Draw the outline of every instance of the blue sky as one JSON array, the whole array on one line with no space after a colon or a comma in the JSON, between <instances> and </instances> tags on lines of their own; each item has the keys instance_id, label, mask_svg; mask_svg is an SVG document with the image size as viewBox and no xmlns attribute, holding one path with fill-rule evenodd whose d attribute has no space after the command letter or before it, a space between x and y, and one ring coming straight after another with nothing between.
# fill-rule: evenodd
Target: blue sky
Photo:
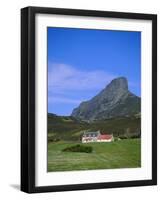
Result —
<instances>
[{"instance_id":1,"label":"blue sky","mask_svg":"<svg viewBox=\"0 0 161 200\"><path fill-rule=\"evenodd\" d=\"M48 27L47 31L48 47L47 46L48 54L48 112L57 114L58 115L70 115L73 109L79 105L83 101L88 100L94 96L100 91L113 79L122 76L127 77L130 91L139 96L141 95L140 87L141 75L141 32L118 31L104 30L92 30L68 28L60 28Z\"/></svg>"}]
</instances>

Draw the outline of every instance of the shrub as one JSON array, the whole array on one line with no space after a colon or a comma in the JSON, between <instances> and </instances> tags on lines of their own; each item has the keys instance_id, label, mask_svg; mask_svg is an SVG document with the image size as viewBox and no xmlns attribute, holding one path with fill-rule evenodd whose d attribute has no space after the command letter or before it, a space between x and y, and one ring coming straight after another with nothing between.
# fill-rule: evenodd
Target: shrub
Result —
<instances>
[{"instance_id":1,"label":"shrub","mask_svg":"<svg viewBox=\"0 0 161 200\"><path fill-rule=\"evenodd\" d=\"M59 142L60 140L60 138L48 137L48 143L55 142Z\"/></svg>"},{"instance_id":2,"label":"shrub","mask_svg":"<svg viewBox=\"0 0 161 200\"><path fill-rule=\"evenodd\" d=\"M122 135L118 137L121 139L127 139L129 138L125 135Z\"/></svg>"},{"instance_id":3,"label":"shrub","mask_svg":"<svg viewBox=\"0 0 161 200\"><path fill-rule=\"evenodd\" d=\"M122 139L131 139L140 138L140 135L138 134L133 134L129 135L125 134L127 135L120 135L119 138Z\"/></svg>"},{"instance_id":4,"label":"shrub","mask_svg":"<svg viewBox=\"0 0 161 200\"><path fill-rule=\"evenodd\" d=\"M48 143L55 141L53 139L53 138L48 138Z\"/></svg>"},{"instance_id":5,"label":"shrub","mask_svg":"<svg viewBox=\"0 0 161 200\"><path fill-rule=\"evenodd\" d=\"M80 152L91 153L93 150L94 149L90 146L86 146L78 144L76 145L74 145L66 148L61 151L66 152Z\"/></svg>"},{"instance_id":6,"label":"shrub","mask_svg":"<svg viewBox=\"0 0 161 200\"><path fill-rule=\"evenodd\" d=\"M133 134L135 135L131 135L130 139L131 137L131 139L140 138L140 135L138 134Z\"/></svg>"}]
</instances>

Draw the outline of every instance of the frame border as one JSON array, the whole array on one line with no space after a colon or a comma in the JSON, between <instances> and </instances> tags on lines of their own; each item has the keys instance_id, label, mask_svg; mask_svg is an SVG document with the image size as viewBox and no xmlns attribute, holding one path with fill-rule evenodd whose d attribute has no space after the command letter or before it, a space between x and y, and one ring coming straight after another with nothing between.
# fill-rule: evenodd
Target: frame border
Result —
<instances>
[{"instance_id":1,"label":"frame border","mask_svg":"<svg viewBox=\"0 0 161 200\"><path fill-rule=\"evenodd\" d=\"M105 11L89 10L70 9L58 8L36 7L26 7L21 9L21 190L28 193L49 192L67 191L74 190L97 189L110 188L125 187L140 186L157 185L157 15L153 14L130 13ZM132 19L148 20L152 20L152 179L148 180L131 181L111 182L99 183L77 184L68 185L50 186L43 186L39 187L35 186L35 17L37 13L46 14L52 14L80 16L102 17Z\"/></svg>"}]
</instances>

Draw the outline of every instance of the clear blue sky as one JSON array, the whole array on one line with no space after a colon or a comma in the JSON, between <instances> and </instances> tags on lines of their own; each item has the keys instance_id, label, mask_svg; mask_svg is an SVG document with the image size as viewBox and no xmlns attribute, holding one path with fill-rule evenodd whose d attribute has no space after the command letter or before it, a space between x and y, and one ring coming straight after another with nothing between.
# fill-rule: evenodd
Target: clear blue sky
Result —
<instances>
[{"instance_id":1,"label":"clear blue sky","mask_svg":"<svg viewBox=\"0 0 161 200\"><path fill-rule=\"evenodd\" d=\"M123 76L127 78L129 85L129 90L135 94L141 96L140 86L141 76L141 32L118 31L104 30L92 30L68 28L60 28L48 27L47 32L48 48L48 112L54 113L58 115L70 115L73 109L79 105L83 101L88 100L97 94L101 90L114 78L121 76Z\"/></svg>"}]
</instances>

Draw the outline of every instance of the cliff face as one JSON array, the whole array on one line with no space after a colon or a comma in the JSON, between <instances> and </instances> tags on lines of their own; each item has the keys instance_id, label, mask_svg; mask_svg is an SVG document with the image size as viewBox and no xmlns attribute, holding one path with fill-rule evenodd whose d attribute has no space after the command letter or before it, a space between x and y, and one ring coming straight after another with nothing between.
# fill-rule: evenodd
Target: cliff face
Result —
<instances>
[{"instance_id":1,"label":"cliff face","mask_svg":"<svg viewBox=\"0 0 161 200\"><path fill-rule=\"evenodd\" d=\"M82 102L78 107L73 110L71 116L82 120L89 121L105 119L121 116L127 116L135 114L140 112L141 110L141 99L135 95L131 93L128 89L128 84L127 79L123 77L119 77L119 78L112 80L110 84L109 84L97 95L90 100L88 101Z\"/></svg>"}]
</instances>

